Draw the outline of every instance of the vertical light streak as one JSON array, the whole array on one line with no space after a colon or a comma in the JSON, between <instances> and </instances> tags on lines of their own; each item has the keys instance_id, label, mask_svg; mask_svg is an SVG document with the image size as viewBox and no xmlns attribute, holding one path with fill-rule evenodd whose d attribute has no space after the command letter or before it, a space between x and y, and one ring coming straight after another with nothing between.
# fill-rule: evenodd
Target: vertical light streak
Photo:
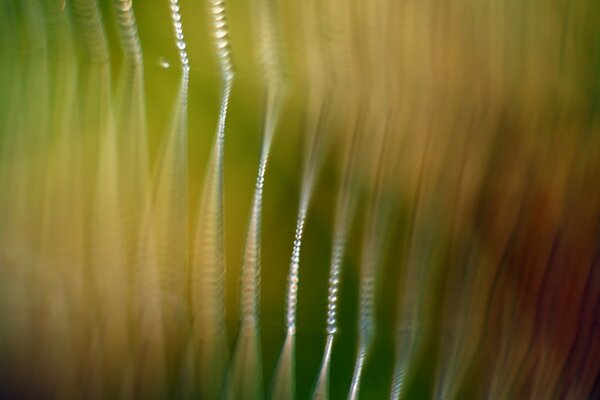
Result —
<instances>
[{"instance_id":1,"label":"vertical light streak","mask_svg":"<svg viewBox=\"0 0 600 400\"><path fill-rule=\"evenodd\" d=\"M231 54L229 35L226 18L226 8L224 0L211 0L209 4L209 14L211 19L213 38L219 66L222 89L216 133L212 148L206 177L200 202L191 275L192 279L192 301L194 325L194 340L198 350L199 397L209 399L218 398L221 394L228 355L226 338L224 286L226 269L225 250L224 213L223 206L224 196L223 181L224 153L226 120L234 76Z\"/></svg>"},{"instance_id":2,"label":"vertical light streak","mask_svg":"<svg viewBox=\"0 0 600 400\"><path fill-rule=\"evenodd\" d=\"M236 398L259 399L263 398L262 359L260 341L260 317L261 245L262 205L266 171L272 144L279 120L284 87L277 37L279 33L276 28L276 10L274 5L262 0L255 3L256 27L256 37L259 47L258 54L261 70L266 87L266 96L262 142L258 168L247 231L243 259L241 282L241 318L240 329L230 368L226 397L231 399Z\"/></svg>"}]
</instances>

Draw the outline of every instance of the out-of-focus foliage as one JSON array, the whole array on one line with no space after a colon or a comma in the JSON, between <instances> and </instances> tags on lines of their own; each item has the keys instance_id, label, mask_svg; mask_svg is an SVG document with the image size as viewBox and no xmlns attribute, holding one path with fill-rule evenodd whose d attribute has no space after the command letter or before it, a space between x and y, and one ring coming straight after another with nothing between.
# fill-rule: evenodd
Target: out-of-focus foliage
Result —
<instances>
[{"instance_id":1,"label":"out-of-focus foliage","mask_svg":"<svg viewBox=\"0 0 600 400\"><path fill-rule=\"evenodd\" d=\"M594 0L361 0L245 1L0 0L0 398L218 398L291 398L474 398L591 399L600 397L600 4ZM185 33L185 58L174 39ZM181 63L189 55L189 72Z\"/></svg>"}]
</instances>

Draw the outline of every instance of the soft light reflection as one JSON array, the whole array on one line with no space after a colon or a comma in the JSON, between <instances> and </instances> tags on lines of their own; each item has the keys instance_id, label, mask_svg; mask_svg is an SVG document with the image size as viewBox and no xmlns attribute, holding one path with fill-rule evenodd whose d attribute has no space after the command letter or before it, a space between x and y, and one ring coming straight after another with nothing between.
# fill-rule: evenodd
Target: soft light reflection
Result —
<instances>
[{"instance_id":1,"label":"soft light reflection","mask_svg":"<svg viewBox=\"0 0 600 400\"><path fill-rule=\"evenodd\" d=\"M600 399L600 112L600 3L593 0L558 2L495 0L359 0L253 1L0 0L0 398L51 398L354 399Z\"/></svg>"}]
</instances>

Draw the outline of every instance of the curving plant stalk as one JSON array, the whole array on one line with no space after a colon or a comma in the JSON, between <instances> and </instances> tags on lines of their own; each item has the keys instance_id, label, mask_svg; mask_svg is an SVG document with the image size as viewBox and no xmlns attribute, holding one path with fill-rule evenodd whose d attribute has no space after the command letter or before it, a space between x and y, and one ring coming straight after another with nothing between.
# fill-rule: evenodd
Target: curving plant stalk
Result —
<instances>
[{"instance_id":1,"label":"curving plant stalk","mask_svg":"<svg viewBox=\"0 0 600 400\"><path fill-rule=\"evenodd\" d=\"M88 291L91 320L89 349L90 367L86 369L85 385L88 396L110 396L117 392L122 382L121 377L114 373L115 365L123 365L127 347L126 340L128 336L126 304L128 284L125 269L123 238L123 226L120 213L120 195L117 152L118 146L112 105L113 95L111 86L110 53L99 5L93 0L75 0L71 3L77 33L80 38L79 47L84 59L81 72L84 79L82 89L83 108L81 113L83 145L83 174L85 218L89 218L90 222L85 231L89 238L89 271L84 278L94 290Z\"/></svg>"},{"instance_id":2,"label":"curving plant stalk","mask_svg":"<svg viewBox=\"0 0 600 400\"><path fill-rule=\"evenodd\" d=\"M80 42L80 48L84 55L87 61L94 63L99 63L108 62L110 55L106 35L104 30L103 23L99 8L95 0L73 0L69 3L73 13L75 26L77 30L81 35Z\"/></svg>"},{"instance_id":3,"label":"curving plant stalk","mask_svg":"<svg viewBox=\"0 0 600 400\"><path fill-rule=\"evenodd\" d=\"M364 130L363 112L356 99L356 92L348 88L346 82L357 80L353 43L348 37L354 26L351 22L351 6L335 0L329 1L322 16L324 20L323 29L329 39L329 47L326 53L327 61L332 67L331 75L336 101L334 112L340 115L352 114L357 117L337 121L341 130L339 139L342 143L341 148L340 185L338 190L329 270L326 323L326 339L322 358L312 396L313 400L325 400L329 398L330 367L333 347L338 328L337 313L344 255L346 251L347 238L353 222L358 202L363 169L361 163L365 162L365 156L361 150L365 148L367 136Z\"/></svg>"},{"instance_id":4,"label":"curving plant stalk","mask_svg":"<svg viewBox=\"0 0 600 400\"><path fill-rule=\"evenodd\" d=\"M161 319L165 361L164 366L165 376L164 385L175 387L179 395L187 395L191 392L190 371L186 366L185 345L188 338L189 324L188 288L189 248L188 162L188 95L190 67L179 4L178 0L169 0L170 17L174 36L174 43L178 53L181 74L177 96L171 112L169 125L161 147L161 153L153 189L152 211L144 222L144 234L142 238L140 251L141 263L149 263L143 268L149 271L156 268L159 282L153 282L154 274L150 272L140 284L159 285L159 305L160 313L155 312L156 306L148 304L151 308L149 324L154 327ZM160 354L155 361L160 374ZM156 332L156 340L160 343L160 334ZM152 301L152 293L147 297Z\"/></svg>"},{"instance_id":5,"label":"curving plant stalk","mask_svg":"<svg viewBox=\"0 0 600 400\"><path fill-rule=\"evenodd\" d=\"M393 206L392 197L385 189L389 186L389 176L391 169L389 143L393 134L391 128L386 123L379 127L379 133L375 127L374 145L371 151L371 159L372 167L370 179L370 196L363 239L360 267L359 300L358 335L358 344L353 374L349 391L348 398L354 400L359 398L361 380L365 364L369 356L374 342L376 328L375 313L378 279L386 239L390 226L390 219Z\"/></svg>"},{"instance_id":6,"label":"curving plant stalk","mask_svg":"<svg viewBox=\"0 0 600 400\"><path fill-rule=\"evenodd\" d=\"M359 194L358 185L360 178L358 171L357 159L359 155L358 133L360 129L350 124L350 133L344 152L342 171L342 182L339 189L336 209L328 285L326 325L326 340L324 352L312 397L314 399L324 400L329 398L329 380L331 359L334 340L338 330L337 311L339 299L339 290L342 274L342 265L347 243L347 237L351 227L358 202Z\"/></svg>"},{"instance_id":7,"label":"curving plant stalk","mask_svg":"<svg viewBox=\"0 0 600 400\"><path fill-rule=\"evenodd\" d=\"M397 186L393 180L395 160L391 148L397 134L392 123L392 112L390 86L387 81L388 69L386 28L389 9L384 2L374 2L364 10L367 28L364 33L368 38L369 45L363 49L369 56L366 61L360 60L358 68L367 76L367 86L363 89L366 100L364 104L365 116L361 129L363 137L370 142L364 146L368 159L364 167L368 172L367 176L369 196L362 242L360 265L358 333L358 343L353 373L347 398L353 400L360 398L361 380L365 366L374 344L376 329L375 313L378 279L393 208L393 197L386 188Z\"/></svg>"},{"instance_id":8,"label":"curving plant stalk","mask_svg":"<svg viewBox=\"0 0 600 400\"><path fill-rule=\"evenodd\" d=\"M142 50L132 3L132 0L113 0L113 4L117 22L117 29L124 57L120 70L115 104L116 116L116 126L118 131L120 168L123 220L127 230L124 238L127 249L135 251L139 239L142 217L148 212L150 188L149 175L149 164L144 77ZM136 254L127 254L128 264L135 263Z\"/></svg>"},{"instance_id":9,"label":"curving plant stalk","mask_svg":"<svg viewBox=\"0 0 600 400\"><path fill-rule=\"evenodd\" d=\"M260 293L262 204L265 176L272 142L279 120L284 87L277 42L277 33L274 6L264 1L258 1L255 9L257 20L257 39L259 46L258 56L266 85L266 103L264 113L264 124L258 170L253 197L244 250L241 283L241 314L240 329L232 359L226 389L226 398L262 399L264 395L263 391L262 362L260 340Z\"/></svg>"},{"instance_id":10,"label":"curving plant stalk","mask_svg":"<svg viewBox=\"0 0 600 400\"><path fill-rule=\"evenodd\" d=\"M191 272L192 286L192 310L194 341L192 348L197 346L198 388L200 397L208 399L218 398L222 390L224 379L228 352L226 338L224 291L225 272L226 268L224 243L223 178L225 127L234 74L230 51L230 43L226 17L225 1L214 0L208 3L220 73L222 88L216 134L212 147L208 168L200 201L198 218L196 228L193 260Z\"/></svg>"},{"instance_id":11,"label":"curving plant stalk","mask_svg":"<svg viewBox=\"0 0 600 400\"><path fill-rule=\"evenodd\" d=\"M116 99L116 124L119 136L119 148L122 203L121 207L125 230L124 239L126 254L127 272L131 278L129 301L131 336L137 339L129 342L130 354L122 388L123 396L148 398L164 393L165 386L163 381L165 368L164 337L160 299L160 278L158 266L154 259L155 255L156 226L150 224L151 208L151 188L147 129L143 55L132 0L114 0L113 4L122 51L124 56L119 75ZM151 244L145 243L150 237L155 241Z\"/></svg>"},{"instance_id":12,"label":"curving plant stalk","mask_svg":"<svg viewBox=\"0 0 600 400\"><path fill-rule=\"evenodd\" d=\"M323 130L323 121L326 117L325 102L315 94L310 102L309 125L307 132L307 142L305 150L305 161L301 189L300 203L296 219L296 225L287 282L285 322L286 330L286 336L274 376L271 389L271 395L272 399L285 398L295 398L295 350L296 320L298 297L301 248L304 228L315 183L323 156L324 149L326 145L326 134Z\"/></svg>"},{"instance_id":13,"label":"curving plant stalk","mask_svg":"<svg viewBox=\"0 0 600 400\"><path fill-rule=\"evenodd\" d=\"M318 14L314 2L310 1L306 3L307 22L306 31L306 41L311 44L307 60L307 69L311 77L308 88L307 123L305 138L304 159L299 207L297 213L294 237L287 281L285 317L286 335L270 388L270 397L274 399L286 398L291 399L295 398L295 353L297 312L300 269L300 257L305 224L315 184L329 140L330 133L326 131L330 116L330 105L331 101L328 83L324 78L323 55L319 46L313 46L321 40L318 28L312 18Z\"/></svg>"}]
</instances>

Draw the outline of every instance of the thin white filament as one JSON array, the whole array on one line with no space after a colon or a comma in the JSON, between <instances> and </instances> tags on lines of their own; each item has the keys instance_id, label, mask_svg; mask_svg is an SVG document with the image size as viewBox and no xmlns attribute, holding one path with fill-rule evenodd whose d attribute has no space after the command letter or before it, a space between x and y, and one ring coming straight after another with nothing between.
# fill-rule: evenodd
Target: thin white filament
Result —
<instances>
[{"instance_id":1,"label":"thin white filament","mask_svg":"<svg viewBox=\"0 0 600 400\"><path fill-rule=\"evenodd\" d=\"M351 125L352 134L348 145L344 147L345 152L342 170L342 183L339 190L336 211L334 234L328 284L326 327L327 338L319 374L313 395L313 399L328 399L328 387L330 362L334 339L337 332L337 310L342 270L342 264L346 246L347 238L353 219L359 192L357 188L358 176L357 159L359 155L357 140L359 130Z\"/></svg>"},{"instance_id":2,"label":"thin white filament","mask_svg":"<svg viewBox=\"0 0 600 400\"><path fill-rule=\"evenodd\" d=\"M279 119L282 99L282 76L277 41L276 24L274 4L266 1L258 1L255 8L257 24L257 41L259 46L258 55L266 85L266 107L264 113L264 124L260 157L244 251L241 284L241 325L230 369L226 398L238 398L242 395L248 399L259 399L263 397L262 378L262 364L260 340L260 295L262 206L265 176L273 139Z\"/></svg>"},{"instance_id":3,"label":"thin white filament","mask_svg":"<svg viewBox=\"0 0 600 400\"><path fill-rule=\"evenodd\" d=\"M199 286L193 288L192 294L194 310L196 340L199 341L199 375L201 379L199 385L200 397L210 399L219 397L226 367L227 347L225 336L225 307L224 290L225 268L223 190L224 145L227 114L234 76L230 52L229 34L226 19L225 1L216 0L209 3L210 15L212 23L213 37L219 64L222 87L222 92L215 140L213 144L210 162L201 200L196 236L196 245L192 270L192 275Z\"/></svg>"},{"instance_id":4,"label":"thin white filament","mask_svg":"<svg viewBox=\"0 0 600 400\"><path fill-rule=\"evenodd\" d=\"M348 400L354 400L358 398L360 390L360 383L365 363L373 345L376 326L375 321L376 289L381 261L386 236L389 226L389 220L392 208L391 197L384 189L394 171L390 167L389 158L391 154L389 143L393 136L392 129L384 123L379 132L376 128L372 157L373 167L371 180L372 184L370 205L367 214L367 228L364 234L361 264L361 273L359 293L359 315L358 328L359 339L354 371L348 396Z\"/></svg>"}]
</instances>

